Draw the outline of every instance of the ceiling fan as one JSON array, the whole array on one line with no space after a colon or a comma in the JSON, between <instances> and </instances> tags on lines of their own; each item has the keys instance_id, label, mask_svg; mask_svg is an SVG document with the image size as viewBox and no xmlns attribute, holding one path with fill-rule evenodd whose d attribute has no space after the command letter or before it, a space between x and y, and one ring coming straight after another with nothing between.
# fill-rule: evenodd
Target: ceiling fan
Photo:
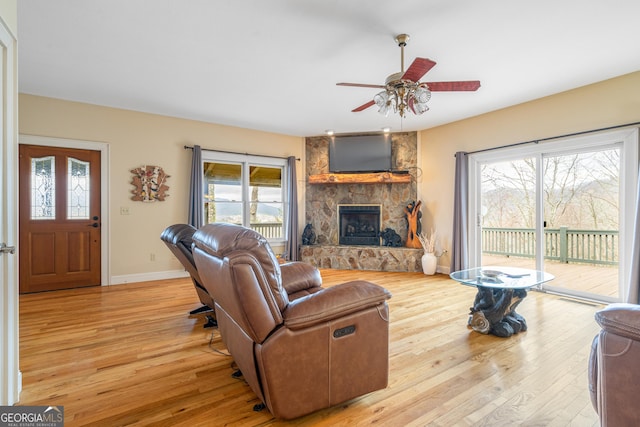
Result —
<instances>
[{"instance_id":1,"label":"ceiling fan","mask_svg":"<svg viewBox=\"0 0 640 427\"><path fill-rule=\"evenodd\" d=\"M429 59L417 57L405 72L404 67L404 49L409 39L409 34L399 34L395 39L401 49L401 71L388 76L384 85L380 85L353 83L337 83L338 86L347 86L385 89L374 96L372 100L352 110L352 112L362 111L374 105L378 105L380 114L388 115L391 109L404 118L407 110L417 115L429 110L427 103L431 97L431 92L442 91L476 91L480 86L480 81L476 80L469 81L423 82L418 81L437 63Z\"/></svg>"}]
</instances>

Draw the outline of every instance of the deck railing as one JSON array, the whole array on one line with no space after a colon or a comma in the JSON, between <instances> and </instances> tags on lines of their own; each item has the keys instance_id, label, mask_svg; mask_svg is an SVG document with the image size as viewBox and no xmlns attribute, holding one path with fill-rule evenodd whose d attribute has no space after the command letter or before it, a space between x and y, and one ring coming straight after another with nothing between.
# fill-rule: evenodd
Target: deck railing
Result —
<instances>
[{"instance_id":1,"label":"deck railing","mask_svg":"<svg viewBox=\"0 0 640 427\"><path fill-rule=\"evenodd\" d=\"M573 230L566 227L561 227L557 229L544 229L544 258L567 263L580 263L610 265L618 265L619 231L609 230ZM527 257L535 257L535 229L507 228L482 228L482 253L510 256Z\"/></svg>"},{"instance_id":2,"label":"deck railing","mask_svg":"<svg viewBox=\"0 0 640 427\"><path fill-rule=\"evenodd\" d=\"M275 239L283 237L283 225L280 221L280 223L251 223L250 228L256 231L266 238L275 238Z\"/></svg>"}]
</instances>

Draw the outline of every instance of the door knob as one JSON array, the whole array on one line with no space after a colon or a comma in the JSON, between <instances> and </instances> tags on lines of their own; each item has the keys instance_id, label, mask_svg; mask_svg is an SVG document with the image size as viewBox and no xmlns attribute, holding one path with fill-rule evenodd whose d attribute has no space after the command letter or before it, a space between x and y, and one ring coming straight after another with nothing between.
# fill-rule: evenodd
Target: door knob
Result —
<instances>
[{"instance_id":1,"label":"door knob","mask_svg":"<svg viewBox=\"0 0 640 427\"><path fill-rule=\"evenodd\" d=\"M15 254L15 246L8 246L4 243L1 243L0 246L0 253L4 253Z\"/></svg>"}]
</instances>

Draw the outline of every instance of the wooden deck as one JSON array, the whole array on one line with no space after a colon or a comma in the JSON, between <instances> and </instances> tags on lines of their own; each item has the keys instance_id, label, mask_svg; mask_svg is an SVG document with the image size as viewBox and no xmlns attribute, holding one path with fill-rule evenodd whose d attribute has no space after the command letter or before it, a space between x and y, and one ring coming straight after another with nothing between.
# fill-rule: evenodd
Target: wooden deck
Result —
<instances>
[{"instance_id":1,"label":"wooden deck","mask_svg":"<svg viewBox=\"0 0 640 427\"><path fill-rule=\"evenodd\" d=\"M552 274L557 278L547 284L557 288L564 288L571 291L580 291L615 298L620 298L618 286L618 266L591 265L587 264L563 263L545 260L545 266L544 270ZM502 266L506 266L535 269L535 261L530 258L509 257L483 254L483 265Z\"/></svg>"},{"instance_id":2,"label":"wooden deck","mask_svg":"<svg viewBox=\"0 0 640 427\"><path fill-rule=\"evenodd\" d=\"M189 317L188 312L199 305L190 280L180 279L20 295L20 367L24 377L20 405L64 405L65 426L345 426L349 425L410 426L598 426L597 416L589 399L587 373L591 342L599 329L593 318L600 305L582 303L546 293L531 292L517 310L528 320L529 330L505 339L473 332L465 326L476 289L455 282L446 275L425 276L421 273L391 273L348 270L322 270L326 287L356 278L370 280L390 289L390 374L387 388L289 422L275 421L268 411L254 412L251 407L259 401L244 381L232 377L232 364L217 330L203 329L204 316Z\"/></svg>"}]
</instances>

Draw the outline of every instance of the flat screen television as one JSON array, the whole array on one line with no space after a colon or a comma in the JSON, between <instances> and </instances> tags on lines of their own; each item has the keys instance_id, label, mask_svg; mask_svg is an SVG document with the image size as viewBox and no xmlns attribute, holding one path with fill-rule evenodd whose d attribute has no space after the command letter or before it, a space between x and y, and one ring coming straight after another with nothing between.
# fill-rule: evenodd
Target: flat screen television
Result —
<instances>
[{"instance_id":1,"label":"flat screen television","mask_svg":"<svg viewBox=\"0 0 640 427\"><path fill-rule=\"evenodd\" d=\"M331 139L329 145L329 171L335 173L362 172L374 172L391 171L393 167L392 164L391 135L387 134L374 135L350 136L336 136Z\"/></svg>"}]
</instances>

